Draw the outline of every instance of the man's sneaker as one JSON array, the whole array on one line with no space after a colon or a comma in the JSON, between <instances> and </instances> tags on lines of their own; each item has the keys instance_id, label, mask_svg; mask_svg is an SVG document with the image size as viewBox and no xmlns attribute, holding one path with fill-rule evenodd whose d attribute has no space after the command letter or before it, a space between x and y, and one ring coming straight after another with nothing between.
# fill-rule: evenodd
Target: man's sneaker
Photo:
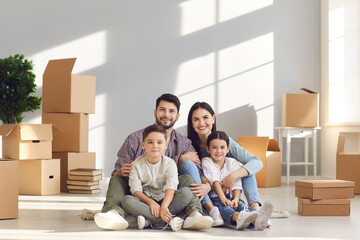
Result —
<instances>
[{"instance_id":1,"label":"man's sneaker","mask_svg":"<svg viewBox=\"0 0 360 240\"><path fill-rule=\"evenodd\" d=\"M137 221L138 229L140 229L141 230L150 226L150 221L146 219L145 218L144 216L140 215L137 217Z\"/></svg>"},{"instance_id":2,"label":"man's sneaker","mask_svg":"<svg viewBox=\"0 0 360 240\"><path fill-rule=\"evenodd\" d=\"M206 229L212 228L211 227L213 223L213 219L212 218L208 216L204 216L197 212L194 216L190 217L187 217L184 222L183 227L185 229L193 229L197 230Z\"/></svg>"},{"instance_id":3,"label":"man's sneaker","mask_svg":"<svg viewBox=\"0 0 360 240\"><path fill-rule=\"evenodd\" d=\"M273 210L273 205L271 201L267 200L266 200L261 207L259 211L259 215L256 220L255 223L255 230L260 231L264 230L267 227L269 218L272 214Z\"/></svg>"},{"instance_id":4,"label":"man's sneaker","mask_svg":"<svg viewBox=\"0 0 360 240\"><path fill-rule=\"evenodd\" d=\"M247 212L249 211L244 210L240 212L236 221L236 229L241 230L247 228L250 224L252 222L256 220L258 216L259 215L257 211Z\"/></svg>"},{"instance_id":5,"label":"man's sneaker","mask_svg":"<svg viewBox=\"0 0 360 240\"><path fill-rule=\"evenodd\" d=\"M213 220L213 225L211 226L220 226L224 225L224 221L223 218L222 218L219 210L218 207L214 207L210 210L209 215Z\"/></svg>"},{"instance_id":6,"label":"man's sneaker","mask_svg":"<svg viewBox=\"0 0 360 240\"><path fill-rule=\"evenodd\" d=\"M177 231L181 229L183 225L184 221L184 220L179 217L175 217L171 219L169 225L170 223L171 228L173 231Z\"/></svg>"},{"instance_id":7,"label":"man's sneaker","mask_svg":"<svg viewBox=\"0 0 360 240\"><path fill-rule=\"evenodd\" d=\"M109 211L105 213L98 213L94 216L94 220L97 226L103 229L118 230L123 230L127 228L129 224L128 223L121 215Z\"/></svg>"}]
</instances>

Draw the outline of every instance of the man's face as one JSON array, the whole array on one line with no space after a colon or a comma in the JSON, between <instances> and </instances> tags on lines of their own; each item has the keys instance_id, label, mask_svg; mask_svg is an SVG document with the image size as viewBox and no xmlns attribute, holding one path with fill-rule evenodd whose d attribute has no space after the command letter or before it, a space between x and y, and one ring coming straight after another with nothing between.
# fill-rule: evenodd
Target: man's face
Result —
<instances>
[{"instance_id":1,"label":"man's face","mask_svg":"<svg viewBox=\"0 0 360 240\"><path fill-rule=\"evenodd\" d=\"M170 102L165 101L161 100L157 108L154 112L154 115L156 120L156 124L161 125L166 129L172 128L179 117L179 113L178 112L175 104Z\"/></svg>"}]
</instances>

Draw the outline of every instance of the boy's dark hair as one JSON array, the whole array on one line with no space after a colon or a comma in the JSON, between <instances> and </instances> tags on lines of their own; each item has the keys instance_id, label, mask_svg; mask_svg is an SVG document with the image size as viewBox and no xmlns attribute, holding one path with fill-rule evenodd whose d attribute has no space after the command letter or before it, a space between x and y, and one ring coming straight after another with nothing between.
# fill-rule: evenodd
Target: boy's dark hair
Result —
<instances>
[{"instance_id":1,"label":"boy's dark hair","mask_svg":"<svg viewBox=\"0 0 360 240\"><path fill-rule=\"evenodd\" d=\"M150 133L154 132L158 132L163 134L166 141L167 135L165 128L161 125L151 125L147 127L146 127L143 132L143 140L144 142L146 138Z\"/></svg>"},{"instance_id":2,"label":"boy's dark hair","mask_svg":"<svg viewBox=\"0 0 360 240\"><path fill-rule=\"evenodd\" d=\"M226 143L228 148L229 146L229 138L225 132L221 131L215 131L213 132L208 136L207 141L207 147L210 147L210 142L215 139L217 139L224 140Z\"/></svg>"},{"instance_id":3,"label":"boy's dark hair","mask_svg":"<svg viewBox=\"0 0 360 240\"><path fill-rule=\"evenodd\" d=\"M162 95L156 100L156 108L155 108L156 110L159 105L160 101L165 101L175 104L176 107L179 114L180 106L180 101L177 96L174 95L169 93L166 93Z\"/></svg>"}]
</instances>

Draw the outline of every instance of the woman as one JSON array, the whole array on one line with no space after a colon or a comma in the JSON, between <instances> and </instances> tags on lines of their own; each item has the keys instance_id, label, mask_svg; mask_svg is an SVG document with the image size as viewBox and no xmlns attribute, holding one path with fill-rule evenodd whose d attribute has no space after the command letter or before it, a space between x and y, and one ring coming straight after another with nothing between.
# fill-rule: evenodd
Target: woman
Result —
<instances>
[{"instance_id":1,"label":"woman","mask_svg":"<svg viewBox=\"0 0 360 240\"><path fill-rule=\"evenodd\" d=\"M262 169L263 165L260 159L248 152L234 141L233 139L229 138L230 142L230 150L226 156L234 158L238 161L243 164L242 168L228 175L222 182L222 187L225 193L231 193L231 189L236 179L242 178L242 183L245 196L250 207L256 210L261 204L260 196L259 196L255 174ZM210 134L216 130L216 120L214 111L208 103L204 102L196 102L191 108L188 115L188 120L187 131L188 137L192 142L195 149L198 152L200 159L210 156L206 149L207 139ZM202 184L194 180L195 184L193 186L192 191L199 196L204 198L210 190L209 183L202 176ZM203 205L207 208L205 204Z\"/></svg>"}]
</instances>

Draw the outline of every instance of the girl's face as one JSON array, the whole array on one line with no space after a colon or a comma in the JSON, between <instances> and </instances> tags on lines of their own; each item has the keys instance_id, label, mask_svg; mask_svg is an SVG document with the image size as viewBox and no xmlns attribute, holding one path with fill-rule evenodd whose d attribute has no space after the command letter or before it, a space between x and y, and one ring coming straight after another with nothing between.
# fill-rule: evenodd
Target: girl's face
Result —
<instances>
[{"instance_id":1,"label":"girl's face","mask_svg":"<svg viewBox=\"0 0 360 240\"><path fill-rule=\"evenodd\" d=\"M195 131L198 135L210 135L212 127L215 122L215 115L211 115L206 109L200 108L196 110L195 110L192 115L192 124Z\"/></svg>"},{"instance_id":2,"label":"girl's face","mask_svg":"<svg viewBox=\"0 0 360 240\"><path fill-rule=\"evenodd\" d=\"M210 144L208 148L207 146L207 151L208 151L212 158L215 163L222 162L223 162L227 153L229 152L230 148L223 139L214 139L210 141Z\"/></svg>"}]
</instances>

